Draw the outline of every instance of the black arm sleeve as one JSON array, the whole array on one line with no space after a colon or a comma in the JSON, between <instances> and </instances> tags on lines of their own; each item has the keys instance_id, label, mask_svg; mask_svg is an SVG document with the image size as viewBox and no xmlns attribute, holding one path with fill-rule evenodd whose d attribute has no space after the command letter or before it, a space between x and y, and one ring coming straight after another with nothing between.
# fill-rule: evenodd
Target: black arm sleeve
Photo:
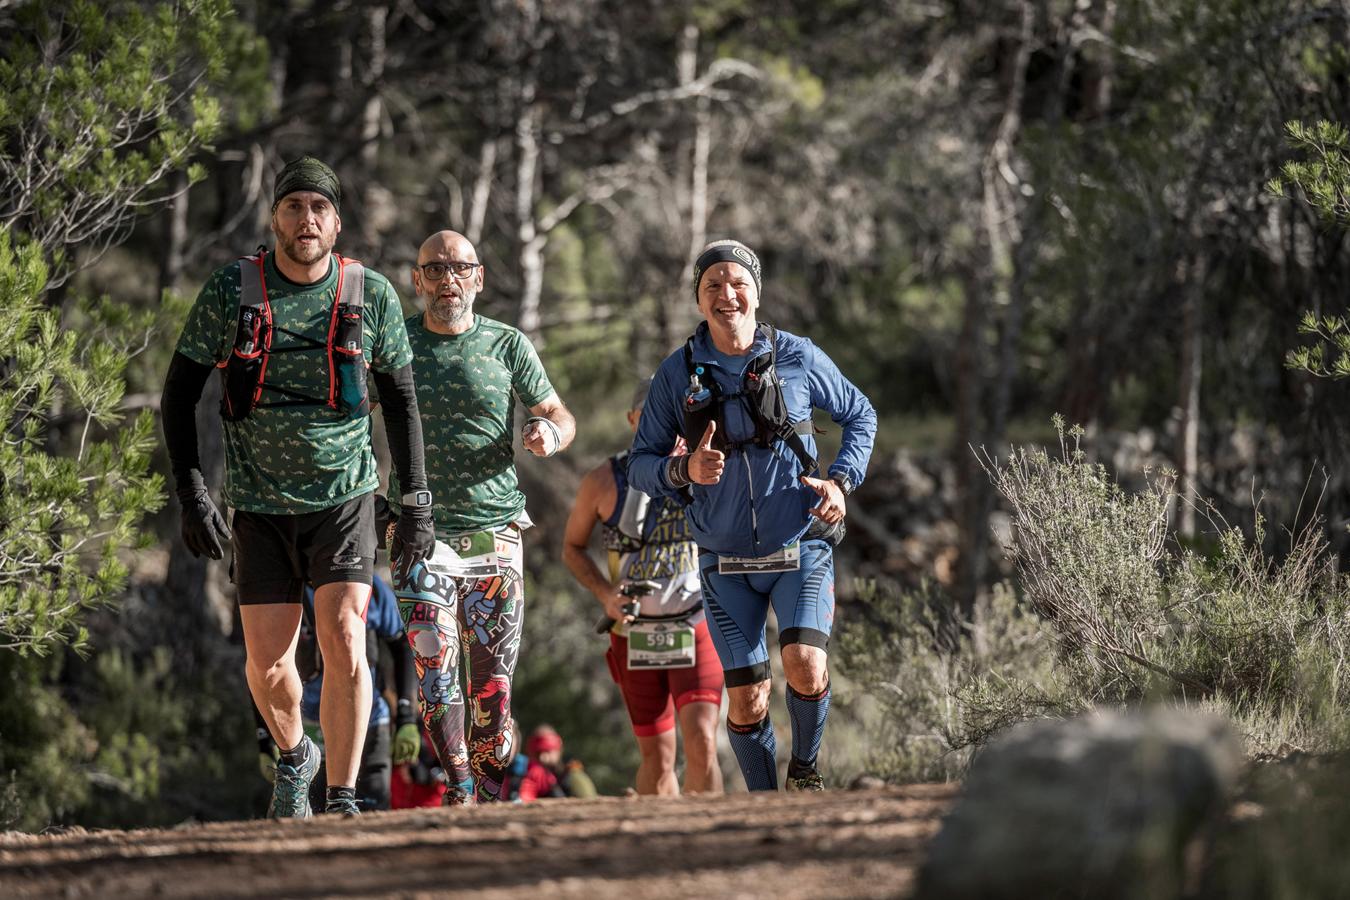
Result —
<instances>
[{"instance_id":1,"label":"black arm sleeve","mask_svg":"<svg viewBox=\"0 0 1350 900\"><path fill-rule=\"evenodd\" d=\"M389 640L387 644L391 652L397 704L395 724L399 725L416 721L418 704L418 686L413 655L405 632L400 632L398 636Z\"/></svg>"},{"instance_id":2,"label":"black arm sleeve","mask_svg":"<svg viewBox=\"0 0 1350 900\"><path fill-rule=\"evenodd\" d=\"M390 373L370 371L377 388L386 426L386 434L393 463L404 491L421 490L427 487L424 457L424 446L421 421L418 409L412 368L410 364Z\"/></svg>"},{"instance_id":3,"label":"black arm sleeve","mask_svg":"<svg viewBox=\"0 0 1350 900\"><path fill-rule=\"evenodd\" d=\"M213 368L194 361L175 351L166 377L161 400L161 419L173 475L179 488L194 487L201 479L196 426L196 406Z\"/></svg>"}]
</instances>

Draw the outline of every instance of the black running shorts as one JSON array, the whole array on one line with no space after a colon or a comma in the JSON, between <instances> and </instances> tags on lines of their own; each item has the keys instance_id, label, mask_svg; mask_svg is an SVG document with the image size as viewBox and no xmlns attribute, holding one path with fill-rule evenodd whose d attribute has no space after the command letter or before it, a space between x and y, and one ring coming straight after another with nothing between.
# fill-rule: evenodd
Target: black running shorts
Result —
<instances>
[{"instance_id":1,"label":"black running shorts","mask_svg":"<svg viewBox=\"0 0 1350 900\"><path fill-rule=\"evenodd\" d=\"M301 603L306 582L315 588L332 583L349 582L371 584L375 554L374 495L369 493L327 509L298 515L275 515L235 511L232 520L233 565L231 575L241 604Z\"/></svg>"}]
</instances>

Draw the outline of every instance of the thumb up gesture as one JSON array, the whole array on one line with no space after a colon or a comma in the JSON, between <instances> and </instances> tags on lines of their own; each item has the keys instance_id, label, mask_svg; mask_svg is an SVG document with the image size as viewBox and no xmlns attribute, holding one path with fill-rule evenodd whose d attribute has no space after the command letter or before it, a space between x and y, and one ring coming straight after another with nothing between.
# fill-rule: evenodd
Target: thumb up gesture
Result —
<instances>
[{"instance_id":1,"label":"thumb up gesture","mask_svg":"<svg viewBox=\"0 0 1350 900\"><path fill-rule=\"evenodd\" d=\"M709 423L697 446L690 452L688 470L690 478L693 482L704 485L713 485L719 482L724 468L725 456L723 452L712 448L712 441L716 431L716 421Z\"/></svg>"}]
</instances>

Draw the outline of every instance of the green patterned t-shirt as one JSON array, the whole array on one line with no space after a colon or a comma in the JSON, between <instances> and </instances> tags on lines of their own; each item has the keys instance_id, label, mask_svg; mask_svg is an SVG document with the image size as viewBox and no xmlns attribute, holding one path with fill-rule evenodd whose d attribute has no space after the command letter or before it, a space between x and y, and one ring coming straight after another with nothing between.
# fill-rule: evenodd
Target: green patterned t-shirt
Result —
<instances>
[{"instance_id":1,"label":"green patterned t-shirt","mask_svg":"<svg viewBox=\"0 0 1350 900\"><path fill-rule=\"evenodd\" d=\"M422 420L428 483L433 498L435 527L442 536L504 525L518 517L525 507L514 464L514 411L517 398L528 409L553 395L553 388L531 343L518 329L476 314L472 328L460 335L443 335L428 330L419 314L407 320L420 415ZM395 507L402 493L395 473L390 473L389 498Z\"/></svg>"},{"instance_id":2,"label":"green patterned t-shirt","mask_svg":"<svg viewBox=\"0 0 1350 900\"><path fill-rule=\"evenodd\" d=\"M240 422L223 422L226 454L225 502L239 510L257 513L297 515L332 507L378 488L378 475L372 447L370 417L352 420L326 406L258 407ZM201 365L215 365L231 352L237 327L241 263L236 261L214 272L196 298L176 350ZM290 282L277 270L271 252L266 256L264 278L275 325L325 344L337 283L336 262L321 281L307 286ZM385 277L367 268L364 281L363 348L368 365L380 372L393 372L412 361L399 298ZM300 342L275 330L264 382L318 399L329 396L329 369L323 349L281 353L275 351ZM262 403L282 398L264 390Z\"/></svg>"}]
</instances>

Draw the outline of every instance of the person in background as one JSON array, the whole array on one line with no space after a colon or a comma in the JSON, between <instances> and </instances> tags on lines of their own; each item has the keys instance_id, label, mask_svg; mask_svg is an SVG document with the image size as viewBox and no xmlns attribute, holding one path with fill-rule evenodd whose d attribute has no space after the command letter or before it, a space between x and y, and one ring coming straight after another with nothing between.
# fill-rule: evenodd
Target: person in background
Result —
<instances>
[{"instance_id":1,"label":"person in background","mask_svg":"<svg viewBox=\"0 0 1350 900\"><path fill-rule=\"evenodd\" d=\"M684 790L693 793L714 793L722 791L722 775L715 751L724 678L704 613L696 547L681 503L672 496L652 498L629 485L626 473L627 453L608 458L583 478L565 529L562 558L577 580L594 594L610 623L607 663L625 701L640 754L635 786L638 794L677 795L681 788L675 772L677 749L676 724L682 733L685 758ZM595 526L599 525L608 555L608 576L601 572L587 550ZM627 415L630 426L636 432L652 379L648 378L639 383Z\"/></svg>"},{"instance_id":2,"label":"person in background","mask_svg":"<svg viewBox=\"0 0 1350 900\"><path fill-rule=\"evenodd\" d=\"M518 798L521 803L528 803L543 798L593 798L599 795L580 761L564 759L562 738L552 726L543 723L533 731L526 742L526 753L529 759L528 768L520 784Z\"/></svg>"},{"instance_id":3,"label":"person in background","mask_svg":"<svg viewBox=\"0 0 1350 900\"><path fill-rule=\"evenodd\" d=\"M440 807L446 789L445 776L428 736L422 734L421 747L416 759L406 765L395 765L391 779L391 809L431 807Z\"/></svg>"}]
</instances>

